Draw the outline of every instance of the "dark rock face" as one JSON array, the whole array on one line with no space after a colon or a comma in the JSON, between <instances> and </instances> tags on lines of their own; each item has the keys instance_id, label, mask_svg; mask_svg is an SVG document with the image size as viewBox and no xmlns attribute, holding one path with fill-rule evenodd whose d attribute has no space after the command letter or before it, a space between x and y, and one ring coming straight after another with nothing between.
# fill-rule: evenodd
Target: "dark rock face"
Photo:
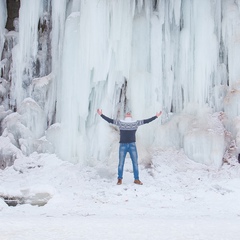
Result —
<instances>
[{"instance_id":1,"label":"dark rock face","mask_svg":"<svg viewBox=\"0 0 240 240\"><path fill-rule=\"evenodd\" d=\"M7 6L7 12L8 16L6 25L6 29L10 30L8 31L14 30L14 27L13 22L16 17L17 19L19 15L20 1L21 0L6 0Z\"/></svg>"}]
</instances>

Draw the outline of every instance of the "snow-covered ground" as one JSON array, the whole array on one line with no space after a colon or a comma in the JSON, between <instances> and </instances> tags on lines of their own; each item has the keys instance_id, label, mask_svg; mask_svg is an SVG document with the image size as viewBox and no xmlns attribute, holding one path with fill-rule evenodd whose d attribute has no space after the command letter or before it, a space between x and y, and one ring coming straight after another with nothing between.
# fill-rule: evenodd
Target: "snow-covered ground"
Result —
<instances>
[{"instance_id":1,"label":"snow-covered ground","mask_svg":"<svg viewBox=\"0 0 240 240\"><path fill-rule=\"evenodd\" d=\"M152 164L140 165L140 175L144 185L140 186L133 184L131 161L127 158L125 168L123 185L117 186L116 181L117 159L107 167L100 164L95 167L85 167L60 160L54 155L40 155L34 154L27 158L16 160L14 165L0 172L0 196L20 198L23 203L16 206L9 206L0 198L0 240L32 240L45 239L84 240L89 239L120 240L125 239L152 240L156 239L177 240L240 240L240 165L235 158L224 164L220 171L191 161L181 151L156 149L151 151Z\"/></svg>"}]
</instances>

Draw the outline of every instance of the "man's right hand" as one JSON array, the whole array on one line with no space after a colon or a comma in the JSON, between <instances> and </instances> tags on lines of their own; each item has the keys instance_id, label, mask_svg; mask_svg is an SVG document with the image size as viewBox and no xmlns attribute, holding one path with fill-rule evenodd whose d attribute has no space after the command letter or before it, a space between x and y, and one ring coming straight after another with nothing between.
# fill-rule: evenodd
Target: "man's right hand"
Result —
<instances>
[{"instance_id":1,"label":"man's right hand","mask_svg":"<svg viewBox=\"0 0 240 240\"><path fill-rule=\"evenodd\" d=\"M100 115L102 115L102 109L97 109L97 113Z\"/></svg>"}]
</instances>

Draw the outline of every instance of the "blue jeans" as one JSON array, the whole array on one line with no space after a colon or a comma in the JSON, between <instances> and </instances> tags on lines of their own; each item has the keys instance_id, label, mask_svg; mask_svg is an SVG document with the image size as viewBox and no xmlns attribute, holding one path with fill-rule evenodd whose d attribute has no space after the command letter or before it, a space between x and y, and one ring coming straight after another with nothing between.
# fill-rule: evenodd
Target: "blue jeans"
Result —
<instances>
[{"instance_id":1,"label":"blue jeans","mask_svg":"<svg viewBox=\"0 0 240 240\"><path fill-rule=\"evenodd\" d=\"M135 180L139 180L138 162L138 157L137 150L135 142L131 142L133 143L120 143L119 150L119 157L118 174L118 179L122 179L123 177L123 172L126 155L128 153L129 153L132 161L133 170L134 178Z\"/></svg>"}]
</instances>

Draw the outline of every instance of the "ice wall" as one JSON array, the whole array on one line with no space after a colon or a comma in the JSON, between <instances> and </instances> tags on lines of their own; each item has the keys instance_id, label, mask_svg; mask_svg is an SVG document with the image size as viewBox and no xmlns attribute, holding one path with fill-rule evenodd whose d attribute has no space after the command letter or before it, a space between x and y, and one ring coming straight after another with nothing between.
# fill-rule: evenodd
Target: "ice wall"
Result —
<instances>
[{"instance_id":1,"label":"ice wall","mask_svg":"<svg viewBox=\"0 0 240 240\"><path fill-rule=\"evenodd\" d=\"M2 50L9 55L8 61L12 61L10 70L3 70L1 74L8 77L7 82L12 83L9 95L9 104L4 103L5 111L10 109L18 113L10 113L11 125L4 120L4 137L11 139L12 144L21 149L24 154L29 154L34 151L43 152L54 152L65 160L87 164L96 164L96 161L107 161L116 149L118 141L118 132L96 115L96 109L100 107L107 116L114 118L122 118L125 110L131 109L135 119L151 118L158 110L164 110L161 119L140 128L137 134L140 150L149 147L170 147L183 148L186 154L195 161L219 167L230 140L226 135L226 131L230 131L232 140L236 140L240 134L237 126L239 111L239 56L240 46L238 37L240 20L239 1L227 0L176 0L144 1L94 0L90 1L78 0L65 0L37 1L22 0L19 15L19 31L7 36L9 40L15 35L13 47ZM3 23L6 18L4 1L0 1L1 7L0 38L5 39ZM14 124L21 126L22 131L16 134ZM1 65L7 60L1 59Z\"/></svg>"}]
</instances>

